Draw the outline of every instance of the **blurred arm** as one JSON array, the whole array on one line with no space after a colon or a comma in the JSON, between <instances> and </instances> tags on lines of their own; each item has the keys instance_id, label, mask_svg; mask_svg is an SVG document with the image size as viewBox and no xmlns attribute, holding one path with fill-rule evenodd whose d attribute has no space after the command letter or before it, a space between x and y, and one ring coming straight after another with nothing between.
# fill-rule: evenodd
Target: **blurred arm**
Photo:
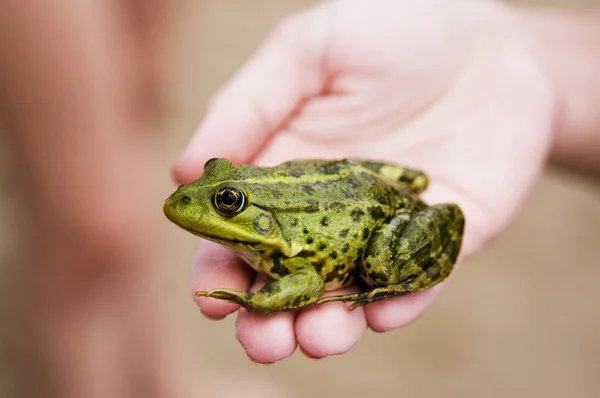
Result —
<instances>
[{"instance_id":1,"label":"blurred arm","mask_svg":"<svg viewBox=\"0 0 600 398\"><path fill-rule=\"evenodd\" d=\"M521 14L525 26L533 31L536 41L536 51L555 79L561 101L561 114L558 115L556 136L551 158L554 163L573 170L579 173L600 178L600 8L580 11L525 9Z\"/></svg>"},{"instance_id":2,"label":"blurred arm","mask_svg":"<svg viewBox=\"0 0 600 398\"><path fill-rule=\"evenodd\" d=\"M140 75L136 69L137 56L131 33L124 29L114 3L99 1L74 2L62 0L51 2L3 2L0 6L0 100L2 117L12 135L24 178L29 181L27 196L37 214L39 225L74 225L99 231L107 229L114 233L109 212L99 210L114 209L119 217L132 216L120 211L132 200L125 201L133 173L124 172L139 166L139 159L148 148L148 140L134 134L148 128L137 113L141 113L135 95L139 91ZM91 204L95 206L98 211L92 211Z\"/></svg>"},{"instance_id":3,"label":"blurred arm","mask_svg":"<svg viewBox=\"0 0 600 398\"><path fill-rule=\"evenodd\" d=\"M149 133L155 129L146 109L144 71L149 67L138 53L137 36L116 1L69 1L36 2L27 0L0 2L0 115L9 132L18 164L16 169L22 200L20 222L28 226L27 258L18 264L22 282L11 301L20 323L19 340L23 342L18 353L22 362L24 396L71 397L124 397L141 388L149 393L136 396L149 396L157 381L151 370L157 345L154 334L139 332L153 329L158 314L147 293L154 274L141 243L156 248L156 221L148 207L155 199L153 179L144 177L151 173L156 137Z\"/></svg>"}]
</instances>

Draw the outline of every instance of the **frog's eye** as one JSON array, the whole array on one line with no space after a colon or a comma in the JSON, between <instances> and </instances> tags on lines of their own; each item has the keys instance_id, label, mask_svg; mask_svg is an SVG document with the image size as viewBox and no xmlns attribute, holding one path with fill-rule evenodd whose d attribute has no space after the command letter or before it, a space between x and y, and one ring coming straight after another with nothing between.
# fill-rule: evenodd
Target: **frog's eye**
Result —
<instances>
[{"instance_id":1,"label":"frog's eye","mask_svg":"<svg viewBox=\"0 0 600 398\"><path fill-rule=\"evenodd\" d=\"M205 162L205 163L203 167L203 171L204 170L208 167L209 164L215 160L217 160L217 158L212 158Z\"/></svg>"},{"instance_id":2,"label":"frog's eye","mask_svg":"<svg viewBox=\"0 0 600 398\"><path fill-rule=\"evenodd\" d=\"M216 210L223 216L230 217L244 210L246 203L246 197L242 191L233 187L223 187L215 193L213 202Z\"/></svg>"}]
</instances>

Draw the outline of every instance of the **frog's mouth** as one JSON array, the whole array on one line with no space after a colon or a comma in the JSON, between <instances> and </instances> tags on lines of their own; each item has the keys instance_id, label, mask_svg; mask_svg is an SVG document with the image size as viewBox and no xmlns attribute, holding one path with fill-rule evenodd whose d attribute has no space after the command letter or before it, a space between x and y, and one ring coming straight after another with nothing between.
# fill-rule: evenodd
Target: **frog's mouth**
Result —
<instances>
[{"instance_id":1,"label":"frog's mouth","mask_svg":"<svg viewBox=\"0 0 600 398\"><path fill-rule=\"evenodd\" d=\"M255 249L257 245L261 245L261 242L255 241L247 241L236 239L228 239L214 236L209 234L203 233L199 233L191 229L183 227L185 230L199 237L221 244L234 247L246 246L252 249Z\"/></svg>"}]
</instances>

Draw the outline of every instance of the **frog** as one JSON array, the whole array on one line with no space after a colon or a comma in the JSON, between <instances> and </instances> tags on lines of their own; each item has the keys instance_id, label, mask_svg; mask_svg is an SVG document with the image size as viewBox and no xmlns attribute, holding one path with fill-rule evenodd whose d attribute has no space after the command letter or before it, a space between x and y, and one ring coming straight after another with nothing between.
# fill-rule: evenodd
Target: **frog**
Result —
<instances>
[{"instance_id":1,"label":"frog","mask_svg":"<svg viewBox=\"0 0 600 398\"><path fill-rule=\"evenodd\" d=\"M426 204L419 195L429 186L429 178L423 171L386 162L355 158L333 159L295 159L273 166L237 165L225 158L214 158L206 161L201 178L188 184L179 186L164 202L163 210L166 217L176 225L197 236L229 248L256 271L267 275L269 280L263 287L255 291L243 291L227 288L219 288L195 292L196 296L224 300L265 315L286 311L292 311L336 301L353 303L347 307L350 311L364 305L429 289L446 279L453 270L461 248L465 224L464 213L457 203ZM358 283L363 287L359 292L338 295L333 291Z\"/></svg>"}]
</instances>

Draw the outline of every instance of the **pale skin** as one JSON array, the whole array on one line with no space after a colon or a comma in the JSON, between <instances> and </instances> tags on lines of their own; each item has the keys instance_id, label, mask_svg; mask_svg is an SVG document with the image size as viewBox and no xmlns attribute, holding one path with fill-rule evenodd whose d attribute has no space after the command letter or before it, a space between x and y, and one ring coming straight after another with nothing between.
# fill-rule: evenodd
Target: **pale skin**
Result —
<instances>
[{"instance_id":1,"label":"pale skin","mask_svg":"<svg viewBox=\"0 0 600 398\"><path fill-rule=\"evenodd\" d=\"M239 163L275 164L290 158L370 156L426 170L433 181L423 197L428 202L456 202L462 206L467 221L461 260L475 254L504 230L527 197L549 158L578 172L600 177L600 113L591 105L599 103L600 84L600 14L574 14L509 8L493 2L448 1L347 0L329 2L284 20L240 72L215 97L189 145L173 167L176 181L187 184L200 176L206 159L223 156ZM440 291L442 285L425 292L376 303L348 312L344 303L331 303L293 313L281 313L266 317L240 309L236 323L236 336L254 362L270 363L286 358L299 347L307 356L317 358L342 354L358 342L368 327L381 332L403 327L422 315ZM217 288L258 289L266 280L218 245L203 241L198 246L191 273L191 293ZM207 298L195 298L204 315L218 320L238 310L238 305ZM574 75L565 59L579 59L584 66Z\"/></svg>"}]
</instances>

